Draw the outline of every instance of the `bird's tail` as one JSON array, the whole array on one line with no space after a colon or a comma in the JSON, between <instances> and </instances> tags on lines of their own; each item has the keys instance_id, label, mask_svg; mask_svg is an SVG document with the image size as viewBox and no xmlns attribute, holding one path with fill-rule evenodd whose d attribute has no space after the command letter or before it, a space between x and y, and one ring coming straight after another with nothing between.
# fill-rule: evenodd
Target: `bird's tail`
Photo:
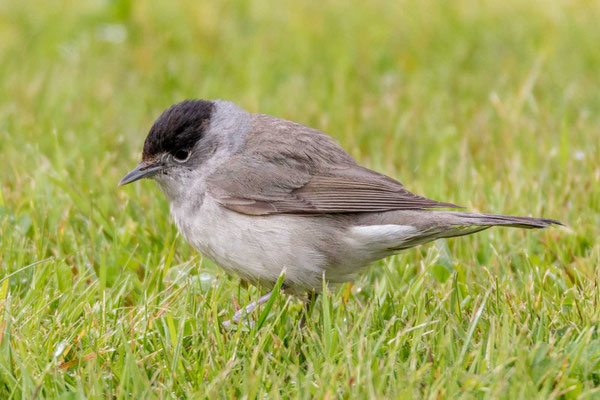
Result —
<instances>
[{"instance_id":1,"label":"bird's tail","mask_svg":"<svg viewBox=\"0 0 600 400\"><path fill-rule=\"evenodd\" d=\"M516 227L529 229L544 228L554 224L559 225L563 225L562 223L556 220L544 218L514 216L487 214L459 212L434 212L437 213L444 214L444 218L452 225L475 225L483 227L500 226Z\"/></svg>"},{"instance_id":2,"label":"bird's tail","mask_svg":"<svg viewBox=\"0 0 600 400\"><path fill-rule=\"evenodd\" d=\"M419 215L414 215L409 219L412 223L403 221L408 215L402 215L396 214L400 219L397 223L415 226L415 233L409 237L405 238L400 246L394 248L394 250L400 250L412 247L441 238L457 237L474 233L487 229L493 226L503 226L530 229L544 228L553 225L564 225L560 222L552 219L514 216L474 213L447 211L414 211Z\"/></svg>"}]
</instances>

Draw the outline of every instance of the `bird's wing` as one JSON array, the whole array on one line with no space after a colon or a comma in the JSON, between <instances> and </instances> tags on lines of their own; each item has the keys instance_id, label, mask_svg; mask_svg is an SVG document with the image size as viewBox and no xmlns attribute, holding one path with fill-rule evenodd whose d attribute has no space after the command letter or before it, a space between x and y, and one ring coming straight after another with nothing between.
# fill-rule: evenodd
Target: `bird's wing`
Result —
<instances>
[{"instance_id":1,"label":"bird's wing","mask_svg":"<svg viewBox=\"0 0 600 400\"><path fill-rule=\"evenodd\" d=\"M416 195L406 190L400 182L356 164L350 156L326 134L288 121L276 119L277 123L272 128L278 131L276 135L264 134L264 130L272 120L260 121L260 129L255 128L246 145L246 150L239 153L220 166L207 180L209 193L228 209L248 215L293 214L315 215L326 214L374 212L393 210L412 210L432 208L460 208L454 204L440 202Z\"/></svg>"}]
</instances>

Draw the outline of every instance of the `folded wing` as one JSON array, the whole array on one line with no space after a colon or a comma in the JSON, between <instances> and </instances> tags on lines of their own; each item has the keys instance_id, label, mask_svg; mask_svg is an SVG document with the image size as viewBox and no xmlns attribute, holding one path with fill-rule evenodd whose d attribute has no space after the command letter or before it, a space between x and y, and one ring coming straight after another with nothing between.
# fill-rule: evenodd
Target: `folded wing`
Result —
<instances>
[{"instance_id":1,"label":"folded wing","mask_svg":"<svg viewBox=\"0 0 600 400\"><path fill-rule=\"evenodd\" d=\"M453 204L435 201L412 193L405 189L401 183L391 178L360 166L328 135L302 125L272 117L259 115L254 130L248 141L248 148L232 157L215 171L208 179L208 191L226 208L249 215L294 214L308 215L375 212L394 210L416 210L434 208L461 208Z\"/></svg>"},{"instance_id":2,"label":"folded wing","mask_svg":"<svg viewBox=\"0 0 600 400\"><path fill-rule=\"evenodd\" d=\"M436 201L414 194L403 188L402 184L390 178L356 165L333 169L314 175L305 170L270 163L268 160L246 159L241 158L221 169L209 178L209 191L226 208L249 215L288 214L324 214L374 212L394 210L415 210L433 208L460 208L453 204Z\"/></svg>"}]
</instances>

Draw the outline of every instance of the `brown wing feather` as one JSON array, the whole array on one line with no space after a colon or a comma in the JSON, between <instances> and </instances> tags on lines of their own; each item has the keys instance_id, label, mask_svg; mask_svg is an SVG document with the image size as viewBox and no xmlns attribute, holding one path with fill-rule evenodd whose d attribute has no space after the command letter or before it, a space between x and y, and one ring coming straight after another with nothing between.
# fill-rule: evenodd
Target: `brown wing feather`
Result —
<instances>
[{"instance_id":1,"label":"brown wing feather","mask_svg":"<svg viewBox=\"0 0 600 400\"><path fill-rule=\"evenodd\" d=\"M291 192L289 197L283 200L272 201L272 205L281 213L333 213L368 212L407 209L442 208L458 208L453 204L440 202L416 195L404 189L399 182L393 188L388 179L385 183L377 179L367 180L363 178L359 180L352 180L346 177L333 177L313 176L307 184L302 187Z\"/></svg>"},{"instance_id":2,"label":"brown wing feather","mask_svg":"<svg viewBox=\"0 0 600 400\"><path fill-rule=\"evenodd\" d=\"M240 174L245 175L245 180L230 179L231 174L221 175L221 179L211 179L211 191L222 205L237 212L253 215L284 214L324 214L372 212L394 210L411 210L433 208L461 208L453 204L435 201L409 192L398 182L395 188L390 184L390 177L383 182L374 171L371 181L362 176L353 181L348 176L347 170L344 177L320 176L305 176L282 166L262 165L262 168L252 170L263 172L258 176L246 168L240 168ZM278 173L271 173L276 169Z\"/></svg>"},{"instance_id":3,"label":"brown wing feather","mask_svg":"<svg viewBox=\"0 0 600 400\"><path fill-rule=\"evenodd\" d=\"M247 142L248 147L230 159L219 168L208 178L208 190L226 208L249 215L290 214L315 215L324 214L373 212L393 210L414 210L432 208L461 208L453 204L435 201L407 191L400 182L356 164L353 159L326 134L298 124L268 116L257 115L254 120L256 124Z\"/></svg>"}]
</instances>

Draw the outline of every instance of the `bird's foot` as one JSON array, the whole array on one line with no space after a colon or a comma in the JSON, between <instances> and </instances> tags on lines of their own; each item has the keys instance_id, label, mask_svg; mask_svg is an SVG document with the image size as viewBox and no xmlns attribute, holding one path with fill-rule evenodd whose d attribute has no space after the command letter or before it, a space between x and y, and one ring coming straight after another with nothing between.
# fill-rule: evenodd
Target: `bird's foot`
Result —
<instances>
[{"instance_id":1,"label":"bird's foot","mask_svg":"<svg viewBox=\"0 0 600 400\"><path fill-rule=\"evenodd\" d=\"M223 327L228 328L232 327L233 324L238 324L244 319L248 317L256 308L266 303L269 299L272 294L272 291L260 297L258 300L251 303L237 311L231 319L222 323Z\"/></svg>"}]
</instances>

